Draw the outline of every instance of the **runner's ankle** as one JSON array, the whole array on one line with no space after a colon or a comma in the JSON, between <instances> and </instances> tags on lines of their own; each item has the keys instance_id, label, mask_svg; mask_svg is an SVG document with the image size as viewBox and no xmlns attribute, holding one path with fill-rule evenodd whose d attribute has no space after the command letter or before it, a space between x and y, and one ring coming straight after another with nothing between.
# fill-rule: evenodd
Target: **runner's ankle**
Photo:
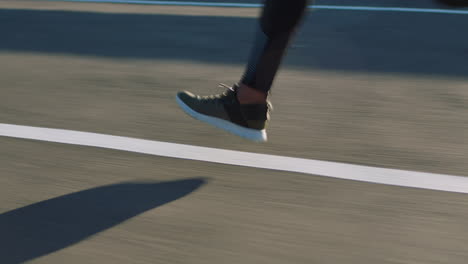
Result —
<instances>
[{"instance_id":1,"label":"runner's ankle","mask_svg":"<svg viewBox=\"0 0 468 264\"><path fill-rule=\"evenodd\" d=\"M239 83L239 86L237 92L237 98L240 104L265 104L267 100L267 93L257 90L242 83Z\"/></svg>"}]
</instances>

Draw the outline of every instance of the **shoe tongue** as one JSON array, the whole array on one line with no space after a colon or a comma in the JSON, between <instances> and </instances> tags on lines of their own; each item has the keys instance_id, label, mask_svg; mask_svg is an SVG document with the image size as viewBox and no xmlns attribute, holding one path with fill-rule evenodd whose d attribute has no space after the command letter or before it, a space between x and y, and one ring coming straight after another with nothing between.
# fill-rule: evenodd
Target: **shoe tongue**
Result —
<instances>
[{"instance_id":1,"label":"shoe tongue","mask_svg":"<svg viewBox=\"0 0 468 264\"><path fill-rule=\"evenodd\" d=\"M235 84L228 90L231 90L227 92L230 93L232 93L233 98L234 97L237 104L241 104L240 103L237 97L237 93L239 86L236 84Z\"/></svg>"},{"instance_id":2,"label":"shoe tongue","mask_svg":"<svg viewBox=\"0 0 468 264\"><path fill-rule=\"evenodd\" d=\"M219 86L221 88L225 88L226 90L224 93L224 95L231 97L233 97L236 103L240 105L240 103L237 97L237 92L239 88L239 85L236 83L231 86L225 85L227 84L220 83Z\"/></svg>"},{"instance_id":3,"label":"shoe tongue","mask_svg":"<svg viewBox=\"0 0 468 264\"><path fill-rule=\"evenodd\" d=\"M235 84L231 87L230 88L231 90L237 93L238 88L239 90L239 86L237 83Z\"/></svg>"}]
</instances>

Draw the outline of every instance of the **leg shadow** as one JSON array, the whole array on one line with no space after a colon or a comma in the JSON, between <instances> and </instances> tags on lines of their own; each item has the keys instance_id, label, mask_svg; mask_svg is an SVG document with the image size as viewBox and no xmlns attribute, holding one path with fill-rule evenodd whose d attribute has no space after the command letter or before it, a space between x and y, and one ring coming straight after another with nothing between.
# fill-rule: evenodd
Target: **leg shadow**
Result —
<instances>
[{"instance_id":1,"label":"leg shadow","mask_svg":"<svg viewBox=\"0 0 468 264\"><path fill-rule=\"evenodd\" d=\"M21 263L48 254L67 247L105 230L146 211L178 199L193 192L206 182L202 179L188 179L157 183L123 183L99 187L65 195L0 214L0 264L12 264Z\"/></svg>"}]
</instances>

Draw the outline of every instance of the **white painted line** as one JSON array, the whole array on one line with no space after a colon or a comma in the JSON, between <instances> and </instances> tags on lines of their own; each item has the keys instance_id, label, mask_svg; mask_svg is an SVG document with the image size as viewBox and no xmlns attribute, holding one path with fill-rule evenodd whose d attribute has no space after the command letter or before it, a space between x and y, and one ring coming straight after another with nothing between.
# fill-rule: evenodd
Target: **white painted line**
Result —
<instances>
[{"instance_id":1,"label":"white painted line","mask_svg":"<svg viewBox=\"0 0 468 264\"><path fill-rule=\"evenodd\" d=\"M68 2L100 3L132 4L159 5L182 6L216 7L226 7L249 8L257 8L262 7L262 4L242 3L207 2L176 1L163 1L141 0L51 0L49 1ZM388 7L353 6L325 5L310 5L309 8L314 9L340 10L359 11L372 11L395 12L427 13L450 14L455 14L468 15L468 10L439 9L421 8Z\"/></svg>"},{"instance_id":2,"label":"white painted line","mask_svg":"<svg viewBox=\"0 0 468 264\"><path fill-rule=\"evenodd\" d=\"M459 14L468 15L468 10L463 10L441 9L417 8L413 8L391 7L380 7L358 6L346 6L324 5L314 5L309 8L318 9L343 10L366 11L373 11L396 12L400 12L423 13L429 13L450 14Z\"/></svg>"},{"instance_id":3,"label":"white painted line","mask_svg":"<svg viewBox=\"0 0 468 264\"><path fill-rule=\"evenodd\" d=\"M275 170L301 173L343 179L399 186L463 193L468 193L468 177L408 171L373 167L315 160L236 151L195 146L109 135L85 132L5 124L0 124L0 136L86 146L105 148L146 154L167 157L193 160Z\"/></svg>"}]
</instances>

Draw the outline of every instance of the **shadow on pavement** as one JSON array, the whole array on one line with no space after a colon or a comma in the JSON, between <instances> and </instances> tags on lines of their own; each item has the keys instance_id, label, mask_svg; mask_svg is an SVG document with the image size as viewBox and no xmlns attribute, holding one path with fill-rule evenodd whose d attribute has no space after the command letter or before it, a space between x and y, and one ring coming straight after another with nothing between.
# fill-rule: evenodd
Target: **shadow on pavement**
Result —
<instances>
[{"instance_id":1,"label":"shadow on pavement","mask_svg":"<svg viewBox=\"0 0 468 264\"><path fill-rule=\"evenodd\" d=\"M157 183L122 183L94 188L58 197L0 214L0 264L12 264L21 263L48 254L67 247L114 226L137 215L185 196L189 194L205 184L205 179L188 179Z\"/></svg>"},{"instance_id":2,"label":"shadow on pavement","mask_svg":"<svg viewBox=\"0 0 468 264\"><path fill-rule=\"evenodd\" d=\"M244 65L248 57L256 24L257 18L209 16L196 16L145 14L122 14L64 11L55 11L0 9L0 51L34 52L52 54L66 54L118 58L130 58L150 60L171 60ZM374 72L456 76L461 77L468 77L468 34L460 34L466 31L466 15L427 14L417 13L341 11L323 10L311 13L302 27L290 50L286 62L289 66L310 69L364 72Z\"/></svg>"}]
</instances>

